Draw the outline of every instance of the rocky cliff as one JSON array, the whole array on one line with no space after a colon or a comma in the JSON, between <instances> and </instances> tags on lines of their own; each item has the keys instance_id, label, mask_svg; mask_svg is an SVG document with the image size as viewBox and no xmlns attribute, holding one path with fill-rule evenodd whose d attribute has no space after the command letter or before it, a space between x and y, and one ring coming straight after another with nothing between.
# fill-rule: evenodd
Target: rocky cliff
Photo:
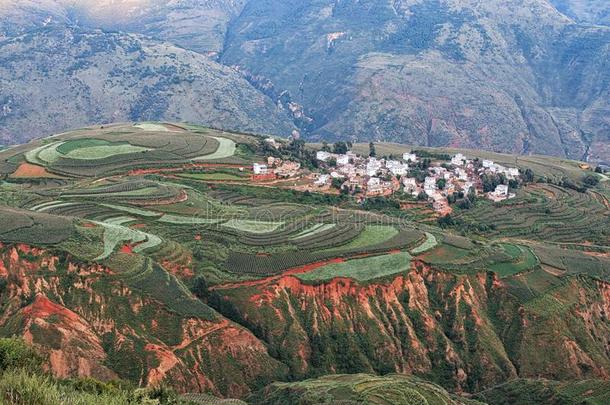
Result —
<instances>
[{"instance_id":1,"label":"rocky cliff","mask_svg":"<svg viewBox=\"0 0 610 405\"><path fill-rule=\"evenodd\" d=\"M24 245L0 246L0 268L2 316L0 320L0 331L5 335L21 335L48 355L49 369L59 377L90 376L106 380L121 377L143 385L153 385L162 382L172 385L182 391L196 392L206 391L226 396L244 396L252 390L285 375L285 366L269 356L265 345L247 330L210 310L207 316L185 316L168 309L159 297L151 296L122 282L120 275L106 267L76 262L68 256Z\"/></svg>"},{"instance_id":2,"label":"rocky cliff","mask_svg":"<svg viewBox=\"0 0 610 405\"><path fill-rule=\"evenodd\" d=\"M212 300L213 304L249 328L269 345L271 353L289 365L292 375L297 378L328 373L374 372L378 373L397 372L424 376L452 390L473 392L515 377L543 377L559 379L607 377L610 365L610 348L607 338L610 328L607 318L610 310L610 285L587 278L569 278L539 298L521 303L510 285L490 274L454 275L440 272L418 263L409 273L390 279L361 285L350 279L336 279L330 282L312 285L290 276L245 286L233 285L216 289Z\"/></svg>"}]
</instances>

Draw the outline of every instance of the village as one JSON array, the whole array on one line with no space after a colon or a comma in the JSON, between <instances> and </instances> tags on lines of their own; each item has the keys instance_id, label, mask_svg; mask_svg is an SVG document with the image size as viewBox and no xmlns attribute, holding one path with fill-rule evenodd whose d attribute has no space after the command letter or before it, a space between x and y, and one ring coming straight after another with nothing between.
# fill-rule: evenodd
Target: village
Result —
<instances>
[{"instance_id":1,"label":"village","mask_svg":"<svg viewBox=\"0 0 610 405\"><path fill-rule=\"evenodd\" d=\"M490 160L468 159L461 152L442 160L419 156L417 151L403 153L402 159L358 155L349 150L344 153L336 153L326 150L320 150L314 155L319 167L314 171L303 170L299 162L284 160L269 156L266 163L255 163L252 168L254 181L263 181L300 178L300 183L294 187L306 191L329 193L341 192L353 195L360 201L376 197L388 197L400 192L417 200L431 203L434 210L441 216L452 212L451 204L456 198L471 194L485 197L495 202L513 198L509 185L518 180L520 174L519 169L506 167ZM488 178L496 179L496 183L484 184ZM268 143L274 141L269 138Z\"/></svg>"}]
</instances>

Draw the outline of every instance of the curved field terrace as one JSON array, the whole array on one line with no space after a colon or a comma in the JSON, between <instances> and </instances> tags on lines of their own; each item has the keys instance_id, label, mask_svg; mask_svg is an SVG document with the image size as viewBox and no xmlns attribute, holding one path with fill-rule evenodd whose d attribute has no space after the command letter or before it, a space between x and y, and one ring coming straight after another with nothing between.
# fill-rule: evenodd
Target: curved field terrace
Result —
<instances>
[{"instance_id":1,"label":"curved field terrace","mask_svg":"<svg viewBox=\"0 0 610 405\"><path fill-rule=\"evenodd\" d=\"M368 196L338 187L339 180L316 185L327 163L317 161L312 145L213 130L191 125L160 123L135 123L81 129L0 151L0 296L6 309L22 317L41 296L73 312L78 334L52 317L0 325L0 329L35 337L38 345L56 356L92 348L109 372L138 384L149 378L172 385L176 376L207 384L226 396L228 373L248 381L238 387L241 396L249 395L266 372L269 380L299 379L334 372L410 372L469 393L526 373L544 377L585 375L594 378L610 367L604 338L610 331L602 303L609 296L610 270L609 182L582 189L540 181L518 184L514 198L494 203L478 195L468 204L453 204L449 217L436 214L432 201L420 201L401 187L391 196ZM361 377L355 390L375 396L371 378ZM62 363L77 368L92 351L77 359L62 356ZM554 355L565 368L548 370L546 357ZM563 173L556 161L551 161L548 173ZM570 163L564 174L576 177L578 169ZM534 168L540 171L545 159L536 157ZM268 171L258 178L254 171Z\"/></svg>"}]
</instances>

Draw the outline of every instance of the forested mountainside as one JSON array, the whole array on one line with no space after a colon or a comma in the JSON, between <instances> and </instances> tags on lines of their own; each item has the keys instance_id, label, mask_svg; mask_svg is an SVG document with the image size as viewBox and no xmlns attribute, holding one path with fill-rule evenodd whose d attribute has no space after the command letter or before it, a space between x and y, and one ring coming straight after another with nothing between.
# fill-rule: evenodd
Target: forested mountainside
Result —
<instances>
[{"instance_id":1,"label":"forested mountainside","mask_svg":"<svg viewBox=\"0 0 610 405\"><path fill-rule=\"evenodd\" d=\"M201 394L240 399L252 403L373 403L381 394L393 398L398 405L422 397L428 403L525 403L533 397L550 404L558 397L569 403L608 399L610 312L610 195L608 177L571 161L553 158L512 156L461 150L471 158L510 162L531 175L513 178L510 200L491 202L479 191L467 205L454 204L452 215L439 217L430 204L403 193L363 201L332 188L301 188L317 174L315 145L277 139L273 148L266 138L184 124L147 122L98 126L66 132L0 151L0 337L19 337L40 352L53 379L121 380L138 387L168 386L189 399ZM289 178L256 175L253 165L272 158L301 164ZM423 162L451 168L445 149L418 150ZM377 144L379 154L402 154L401 145ZM0 397L7 377L0 371Z\"/></svg>"},{"instance_id":2,"label":"forested mountainside","mask_svg":"<svg viewBox=\"0 0 610 405\"><path fill-rule=\"evenodd\" d=\"M45 0L3 1L0 7L0 35L7 39L36 28L57 24L141 34L203 54L235 69L259 91L254 99L266 98L277 110L248 109L248 97L236 104L229 89L237 86L229 82L222 89L212 86L216 99L238 106L241 114L258 124L247 127L238 121L239 130L263 129L282 135L293 124L309 139L390 140L417 145L466 147L525 154L540 153L593 161L610 161L609 88L610 30L607 26L608 2L586 2L575 0L480 1L434 0L350 0L338 2L331 0L177 0L165 2L155 0L89 1ZM218 117L228 110L214 103L202 102L210 116L204 120L190 108L169 114L160 109L143 118L193 120L225 128L225 120ZM42 135L44 130L21 133L24 124L5 131L6 141ZM10 91L0 101L5 115L8 108L27 123L30 111L9 104ZM117 118L92 111L82 113L88 124ZM54 53L54 60L69 59L61 64L77 64L71 52ZM23 72L11 69L2 73L4 81L18 79ZM69 104L81 91L67 89L60 98ZM193 105L187 90L186 96L176 93L173 102ZM42 128L59 131L57 121L47 118ZM30 82L34 93L53 86ZM269 115L276 115L282 121L259 125ZM178 67L182 81L195 73ZM62 74L51 70L48 77L62 82ZM105 57L120 63L121 57L111 53ZM165 90L151 89L163 99ZM146 70L147 60L139 67ZM182 84L189 90L194 84ZM98 35L118 35L105 32Z\"/></svg>"}]
</instances>

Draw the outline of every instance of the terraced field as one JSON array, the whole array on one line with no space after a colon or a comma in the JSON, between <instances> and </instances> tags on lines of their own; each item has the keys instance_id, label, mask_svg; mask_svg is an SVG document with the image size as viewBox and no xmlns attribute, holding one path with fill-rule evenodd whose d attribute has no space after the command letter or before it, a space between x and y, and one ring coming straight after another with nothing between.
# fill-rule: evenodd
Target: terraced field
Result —
<instances>
[{"instance_id":1,"label":"terraced field","mask_svg":"<svg viewBox=\"0 0 610 405\"><path fill-rule=\"evenodd\" d=\"M592 192L581 193L573 190L547 184L535 184L521 190L516 198L504 202L493 204L485 202L480 204L474 209L461 211L455 216L464 222L487 226L491 230L486 233L493 236L521 237L545 241L564 242L590 242L603 245L610 245L610 211L608 207L608 199L600 193Z\"/></svg>"},{"instance_id":2,"label":"terraced field","mask_svg":"<svg viewBox=\"0 0 610 405\"><path fill-rule=\"evenodd\" d=\"M0 241L7 242L14 242L27 243L35 245L51 245L59 243L69 238L73 231L73 223L70 219L63 217L50 215L14 208L0 206Z\"/></svg>"},{"instance_id":3,"label":"terraced field","mask_svg":"<svg viewBox=\"0 0 610 405\"><path fill-rule=\"evenodd\" d=\"M308 234L296 233L299 237L289 242L283 241L289 251L273 253L264 253L265 246L274 245L281 243L278 239L272 238L267 241L259 239L257 245L263 252L254 253L235 251L230 252L225 263L227 270L240 274L265 275L276 274L289 269L334 258L353 258L361 255L386 253L393 251L408 250L420 243L424 243L424 236L421 232L414 229L400 229L390 226L380 226L376 225L362 226L350 224L334 224L330 226L322 223L318 228L319 232L312 232Z\"/></svg>"},{"instance_id":4,"label":"terraced field","mask_svg":"<svg viewBox=\"0 0 610 405\"><path fill-rule=\"evenodd\" d=\"M119 243L123 242L133 244L137 244L133 250L135 253L143 252L147 249L155 247L163 242L158 236L150 234L125 226L126 223L133 222L135 218L122 216L108 219L104 222L95 222L104 228L103 238L104 250L102 254L93 260L101 260L106 258L111 255Z\"/></svg>"},{"instance_id":5,"label":"terraced field","mask_svg":"<svg viewBox=\"0 0 610 405\"><path fill-rule=\"evenodd\" d=\"M376 256L358 259L354 259L337 263L328 264L309 272L295 275L301 280L308 281L324 282L337 277L342 277L351 278L363 282L396 274L409 271L411 264L411 255L405 251L400 253Z\"/></svg>"},{"instance_id":6,"label":"terraced field","mask_svg":"<svg viewBox=\"0 0 610 405\"><path fill-rule=\"evenodd\" d=\"M606 328L597 329L589 335L567 336L605 324L603 310L584 298L601 296L610 277L610 204L605 184L582 192L546 183L532 183L520 189L515 199L495 204L480 199L472 210L455 209L452 216L457 226L441 229L434 218L421 218L411 212L422 208L372 209L354 197L300 191L249 182L249 164L265 160L259 138L189 126L158 123L116 125L68 132L0 152L0 252L12 252L0 261L0 277L11 283L11 293L29 288L22 304L25 309L38 291L47 287L50 297L59 302L59 287L67 291L63 305L75 311L93 301L113 297L121 305L107 309L120 318L124 309L144 314L120 333L131 337L120 344L145 354L137 360L156 369L151 375L134 374L135 384L158 375L170 382L177 367L217 372L213 351L221 347L234 366L267 367L248 355L233 357L234 349L259 350L267 361L289 370L277 378L316 376L325 371L363 371L384 373L384 377L356 374L274 385L248 398L252 404L298 398L312 387L331 403L388 403L467 403L472 401L451 396L438 387L410 377L386 374L395 370L417 370L436 381L448 381L464 390L513 376L521 358L509 351L543 344L554 329L526 336L533 319L570 319L553 338L562 342L569 338L595 360L577 369L584 374L600 360ZM38 267L48 279L28 284L15 284L16 276L4 277L5 269L18 259L35 260L30 246L47 249L52 258L23 269L25 273ZM161 306L169 314L171 327L157 332L151 307ZM549 161L548 175L575 175L574 166ZM112 355L109 342L123 338L114 332L96 336L105 354ZM211 396L195 394L187 397L198 403L231 403ZM540 171L544 158L517 158L519 165L533 162ZM107 320L97 320L97 311L88 321L106 331ZM597 319L597 323L574 321L574 313ZM355 329L370 337L370 341L353 340ZM145 344L139 338L153 330L158 334ZM285 356L294 346L300 351L296 360ZM494 356L477 357L491 347ZM111 281L97 282L100 271ZM521 346L507 347L519 338ZM228 381L216 382L225 389ZM88 296L90 288L99 296Z\"/></svg>"},{"instance_id":7,"label":"terraced field","mask_svg":"<svg viewBox=\"0 0 610 405\"><path fill-rule=\"evenodd\" d=\"M91 177L114 173L120 173L139 168L163 167L187 164L193 161L208 161L221 162L225 159L230 159L236 154L236 144L234 140L222 136L219 131L207 130L205 134L171 125L171 136L168 136L169 124L147 124L100 127L93 130L79 130L60 134L43 141L35 141L26 148L15 148L0 152L0 165L3 169L1 174L9 174L15 171L20 164L25 162L45 168L49 173L78 177Z\"/></svg>"},{"instance_id":8,"label":"terraced field","mask_svg":"<svg viewBox=\"0 0 610 405\"><path fill-rule=\"evenodd\" d=\"M227 158L231 157L235 154L236 150L236 144L233 140L225 138L215 137L211 137L218 142L218 146L216 150L212 153L197 157L193 158L192 161L213 160L218 160Z\"/></svg>"},{"instance_id":9,"label":"terraced field","mask_svg":"<svg viewBox=\"0 0 610 405\"><path fill-rule=\"evenodd\" d=\"M454 396L438 386L412 376L389 374L385 376L377 376L362 374L344 375L340 374L291 383L275 383L252 398L252 402L257 405L297 403L310 404L355 404L359 403L375 405L383 405L392 404L396 405L469 404L475 405L479 402Z\"/></svg>"},{"instance_id":10,"label":"terraced field","mask_svg":"<svg viewBox=\"0 0 610 405\"><path fill-rule=\"evenodd\" d=\"M537 258L530 249L524 246L509 244L502 244L503 251L510 257L509 261L495 263L490 266L491 270L497 273L502 277L512 276L513 275L525 271L533 269L539 263Z\"/></svg>"}]
</instances>

